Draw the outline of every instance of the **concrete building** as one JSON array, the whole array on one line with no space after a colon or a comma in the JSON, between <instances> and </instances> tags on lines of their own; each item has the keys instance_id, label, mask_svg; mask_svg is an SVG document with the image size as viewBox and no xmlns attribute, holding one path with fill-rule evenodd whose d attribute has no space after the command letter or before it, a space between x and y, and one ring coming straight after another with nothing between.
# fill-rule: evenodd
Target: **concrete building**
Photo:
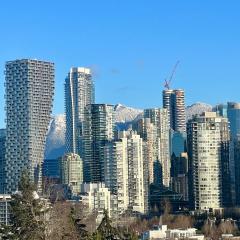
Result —
<instances>
[{"instance_id":1,"label":"concrete building","mask_svg":"<svg viewBox=\"0 0 240 240\"><path fill-rule=\"evenodd\" d=\"M5 194L1 194L0 197L0 224L7 225L11 224L10 223L11 218L10 205L11 199L12 201L11 195Z\"/></svg>"},{"instance_id":2,"label":"concrete building","mask_svg":"<svg viewBox=\"0 0 240 240\"><path fill-rule=\"evenodd\" d=\"M111 193L115 195L115 205L114 209L120 214L124 213L124 211L129 210L140 213L146 213L148 210L148 189L147 180L143 177L147 177L144 173L143 145L142 139L133 129L128 131L122 131L118 132L118 139L112 142L107 144L104 148L105 174L105 181L106 185L111 191Z\"/></svg>"},{"instance_id":3,"label":"concrete building","mask_svg":"<svg viewBox=\"0 0 240 240\"><path fill-rule=\"evenodd\" d=\"M133 211L133 212L144 213L147 211L146 206L144 194L145 193L144 186L144 175L143 166L144 162L143 158L142 139L137 133L131 130L126 132L124 130L121 134L120 138L127 138L127 142L128 162L128 189L129 205L129 209Z\"/></svg>"},{"instance_id":4,"label":"concrete building","mask_svg":"<svg viewBox=\"0 0 240 240\"><path fill-rule=\"evenodd\" d=\"M168 109L170 127L175 131L184 132L186 132L186 122L185 103L185 95L184 90L180 89L176 89L178 90L163 90L163 108Z\"/></svg>"},{"instance_id":5,"label":"concrete building","mask_svg":"<svg viewBox=\"0 0 240 240\"><path fill-rule=\"evenodd\" d=\"M83 129L83 125L85 110L86 106L95 102L95 90L91 72L90 68L78 67L71 68L69 73L65 80L65 103L66 125L66 133L65 137L66 141L66 153L75 153L79 154L82 159L82 145Z\"/></svg>"},{"instance_id":6,"label":"concrete building","mask_svg":"<svg viewBox=\"0 0 240 240\"><path fill-rule=\"evenodd\" d=\"M116 199L115 207L117 215L124 213L128 209L129 203L128 188L129 190L128 173L128 151L127 138L123 138L116 141L107 144L104 148L104 157L105 183L109 190L116 196L115 201Z\"/></svg>"},{"instance_id":7,"label":"concrete building","mask_svg":"<svg viewBox=\"0 0 240 240\"><path fill-rule=\"evenodd\" d=\"M29 172L32 179L41 191L42 179L42 175L41 168L44 157L44 151L47 131L50 121L50 117L52 110L54 87L54 64L49 62L26 59L21 60L10 61L5 64L5 82L6 92L5 96L6 100L6 156L6 190L5 188L6 193L11 193L17 190L20 177L23 170L27 169Z\"/></svg>"},{"instance_id":8,"label":"concrete building","mask_svg":"<svg viewBox=\"0 0 240 240\"><path fill-rule=\"evenodd\" d=\"M148 231L144 232L141 239L144 240L159 240L163 239L162 240L166 239L166 232L168 228L167 225L159 225L161 226L156 226L152 229Z\"/></svg>"},{"instance_id":9,"label":"concrete building","mask_svg":"<svg viewBox=\"0 0 240 240\"><path fill-rule=\"evenodd\" d=\"M83 165L82 160L79 155L71 153L67 154L61 158L60 159L60 179L62 184L66 184L70 186L72 190L73 195L76 195L80 193L81 184L83 183Z\"/></svg>"},{"instance_id":10,"label":"concrete building","mask_svg":"<svg viewBox=\"0 0 240 240\"><path fill-rule=\"evenodd\" d=\"M82 203L88 208L89 212L97 212L97 216L102 216L105 210L109 211L108 212L109 217L111 217L113 209L112 210L111 203L111 195L110 191L107 187L106 188L104 183L86 183L81 185L80 195Z\"/></svg>"},{"instance_id":11,"label":"concrete building","mask_svg":"<svg viewBox=\"0 0 240 240\"><path fill-rule=\"evenodd\" d=\"M143 140L143 154L144 160L146 163L143 169L147 171L148 185L152 183L154 183L154 162L158 160L158 148L157 127L152 123L150 118L142 118L137 122L137 126L136 128L137 132Z\"/></svg>"},{"instance_id":12,"label":"concrete building","mask_svg":"<svg viewBox=\"0 0 240 240\"><path fill-rule=\"evenodd\" d=\"M161 171L161 175L160 177L158 171L155 171L154 175L155 175L154 179L155 178L154 182L157 184L162 184L166 187L169 187L170 181L170 170L171 166L170 155L170 145L169 138L170 132L169 124L168 113L167 109L155 108L151 108L153 109L145 109L144 112L144 116L145 118L149 118L152 124L156 127L157 135L155 146L155 147L157 151L157 158L154 165L159 167Z\"/></svg>"},{"instance_id":13,"label":"concrete building","mask_svg":"<svg viewBox=\"0 0 240 240\"><path fill-rule=\"evenodd\" d=\"M5 147L6 139L6 130L4 129L0 129L0 194L4 194L5 190L5 183L4 185L5 177L5 166L6 168L5 154L6 150L5 152L6 146Z\"/></svg>"},{"instance_id":14,"label":"concrete building","mask_svg":"<svg viewBox=\"0 0 240 240\"><path fill-rule=\"evenodd\" d=\"M229 167L230 156L229 151L229 143L230 139L228 122L228 118L217 117L216 113L212 112L206 112L200 116L196 116L188 122L188 128L187 133L189 157L190 163L189 170L189 174L192 178L189 180L190 200L196 210L201 210L218 209L231 203L231 193Z\"/></svg>"},{"instance_id":15,"label":"concrete building","mask_svg":"<svg viewBox=\"0 0 240 240\"><path fill-rule=\"evenodd\" d=\"M193 228L183 229L168 229L167 225L159 225L161 226L156 226L151 230L144 232L141 239L144 240L166 240L164 239L173 240L179 240L184 239L191 240L189 239L200 240L204 240L204 235L198 235L197 233L197 229Z\"/></svg>"},{"instance_id":16,"label":"concrete building","mask_svg":"<svg viewBox=\"0 0 240 240\"><path fill-rule=\"evenodd\" d=\"M115 118L114 106L105 104L94 104L86 106L85 112L83 146L84 173L84 182L93 182L95 183L100 182L104 182L104 146L114 138Z\"/></svg>"}]
</instances>

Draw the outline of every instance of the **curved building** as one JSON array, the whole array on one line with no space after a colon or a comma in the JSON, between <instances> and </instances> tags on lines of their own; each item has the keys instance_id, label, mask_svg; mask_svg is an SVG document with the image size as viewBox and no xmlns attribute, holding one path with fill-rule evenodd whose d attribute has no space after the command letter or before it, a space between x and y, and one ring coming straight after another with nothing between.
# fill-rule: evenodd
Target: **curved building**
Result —
<instances>
[{"instance_id":1,"label":"curved building","mask_svg":"<svg viewBox=\"0 0 240 240\"><path fill-rule=\"evenodd\" d=\"M54 90L54 64L50 62L26 59L7 62L5 67L6 107L6 153L5 157L6 161L6 176L5 180L6 186L5 193L11 193L17 190L20 177L23 170L27 170L40 191L42 184L42 174L41 167L44 157L44 153L46 138L52 110Z\"/></svg>"}]
</instances>

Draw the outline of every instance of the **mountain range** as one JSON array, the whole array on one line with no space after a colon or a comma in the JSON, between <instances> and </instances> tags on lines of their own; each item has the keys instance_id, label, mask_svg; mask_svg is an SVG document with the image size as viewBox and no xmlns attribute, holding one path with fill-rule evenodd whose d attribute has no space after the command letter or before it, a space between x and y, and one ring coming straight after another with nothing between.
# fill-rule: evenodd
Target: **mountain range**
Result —
<instances>
[{"instance_id":1,"label":"mountain range","mask_svg":"<svg viewBox=\"0 0 240 240\"><path fill-rule=\"evenodd\" d=\"M65 150L65 128L66 130L65 122L65 118L64 114L58 114L60 115L53 116L49 126L49 129L47 135L45 153L45 159L54 159L63 155ZM125 106L121 104L117 104L114 108L116 112L115 118L116 124L118 129L124 129L134 121L140 119L143 115L143 110ZM186 117L188 121L193 115L200 114L205 111L212 111L212 106L208 104L199 102L187 107L186 108Z\"/></svg>"}]
</instances>

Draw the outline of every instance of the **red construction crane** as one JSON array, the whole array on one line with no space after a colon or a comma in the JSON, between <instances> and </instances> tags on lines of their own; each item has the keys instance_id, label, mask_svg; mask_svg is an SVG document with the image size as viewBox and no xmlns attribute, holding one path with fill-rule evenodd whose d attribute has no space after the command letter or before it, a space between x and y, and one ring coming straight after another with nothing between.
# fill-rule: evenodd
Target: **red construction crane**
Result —
<instances>
[{"instance_id":1,"label":"red construction crane","mask_svg":"<svg viewBox=\"0 0 240 240\"><path fill-rule=\"evenodd\" d=\"M171 82L178 66L180 62L181 61L177 61L176 64L175 64L171 74L169 78L170 79L165 79L165 82L164 87L169 90L170 88Z\"/></svg>"}]
</instances>

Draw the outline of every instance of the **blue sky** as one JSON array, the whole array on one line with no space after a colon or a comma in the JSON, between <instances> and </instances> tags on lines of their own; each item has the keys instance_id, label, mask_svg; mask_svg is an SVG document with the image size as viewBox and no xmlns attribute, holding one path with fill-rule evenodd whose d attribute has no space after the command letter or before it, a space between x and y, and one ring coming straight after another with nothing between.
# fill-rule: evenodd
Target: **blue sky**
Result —
<instances>
[{"instance_id":1,"label":"blue sky","mask_svg":"<svg viewBox=\"0 0 240 240\"><path fill-rule=\"evenodd\" d=\"M240 1L206 0L197 1L183 0L100 0L75 0L61 1L53 0L29 1L25 0L0 1L0 127L4 127L4 67L5 61L20 58L34 58L53 61L56 67L56 87L54 107L54 114L64 113L64 80L70 67L75 66L93 67L96 90L96 103L119 103L138 108L156 107L162 104L161 95L164 80L170 73L176 61L181 60L172 84L173 88L184 88L186 92L186 103L191 104L198 101L214 104L227 101L240 101Z\"/></svg>"}]
</instances>

